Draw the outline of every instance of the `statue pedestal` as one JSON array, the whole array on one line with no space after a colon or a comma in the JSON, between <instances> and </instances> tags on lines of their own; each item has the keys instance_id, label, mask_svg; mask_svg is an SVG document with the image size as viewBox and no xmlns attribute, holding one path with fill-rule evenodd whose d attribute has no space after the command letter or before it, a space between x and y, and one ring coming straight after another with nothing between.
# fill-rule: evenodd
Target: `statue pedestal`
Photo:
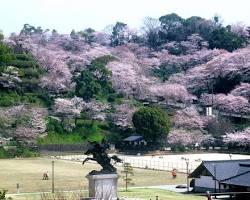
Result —
<instances>
[{"instance_id":1,"label":"statue pedestal","mask_svg":"<svg viewBox=\"0 0 250 200\"><path fill-rule=\"evenodd\" d=\"M88 178L89 182L89 197L94 199L103 200L117 200L117 188L118 174L114 173L112 174L107 174L87 175L86 178Z\"/></svg>"}]
</instances>

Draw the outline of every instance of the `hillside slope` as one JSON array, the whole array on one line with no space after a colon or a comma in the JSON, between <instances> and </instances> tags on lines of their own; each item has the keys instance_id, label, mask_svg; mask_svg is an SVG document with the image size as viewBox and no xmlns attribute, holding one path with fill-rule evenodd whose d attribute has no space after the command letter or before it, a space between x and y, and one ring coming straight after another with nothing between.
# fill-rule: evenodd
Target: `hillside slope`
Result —
<instances>
[{"instance_id":1,"label":"hillside slope","mask_svg":"<svg viewBox=\"0 0 250 200\"><path fill-rule=\"evenodd\" d=\"M104 37L100 38L100 33L96 33L94 42L90 42L83 37L74 37L53 32L54 33L35 33L12 35L4 40L2 45L12 48L2 55L11 55L10 59L1 63L0 91L0 118L1 138L14 138L35 143L38 137L40 143L56 143L58 138L62 136L72 137L69 143L81 142L86 140L106 138L111 141L117 140L133 133L132 114L144 105L159 105L171 115L172 127L168 139L169 143L178 143L189 145L196 142L201 143L209 139L238 130L242 131L249 126L250 106L250 47L246 46L232 52L223 49L209 48L208 42L196 33L191 35L182 41L168 41L160 48L154 49L142 42L129 41L119 45L109 45ZM215 116L205 116L205 108L209 106L213 105ZM184 53L178 54L171 52L178 45L186 48ZM179 141L181 134L185 140Z\"/></svg>"}]
</instances>

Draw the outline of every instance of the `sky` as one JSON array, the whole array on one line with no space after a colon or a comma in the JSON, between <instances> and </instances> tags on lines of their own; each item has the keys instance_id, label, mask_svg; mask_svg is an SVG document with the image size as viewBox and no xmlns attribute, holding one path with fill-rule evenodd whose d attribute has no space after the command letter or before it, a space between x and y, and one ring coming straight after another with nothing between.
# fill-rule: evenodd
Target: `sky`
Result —
<instances>
[{"instance_id":1,"label":"sky","mask_svg":"<svg viewBox=\"0 0 250 200\"><path fill-rule=\"evenodd\" d=\"M55 29L61 33L69 33L73 29L78 31L90 27L100 31L108 25L114 24L118 21L126 23L133 28L140 27L144 18L148 16L155 18L172 13L176 13L184 18L192 16L199 16L210 19L215 15L221 16L225 24L229 24L241 22L250 25L250 14L249 10L250 4L250 0L0 0L0 28L4 34L8 34L12 32L19 32L25 23L44 28Z\"/></svg>"}]
</instances>

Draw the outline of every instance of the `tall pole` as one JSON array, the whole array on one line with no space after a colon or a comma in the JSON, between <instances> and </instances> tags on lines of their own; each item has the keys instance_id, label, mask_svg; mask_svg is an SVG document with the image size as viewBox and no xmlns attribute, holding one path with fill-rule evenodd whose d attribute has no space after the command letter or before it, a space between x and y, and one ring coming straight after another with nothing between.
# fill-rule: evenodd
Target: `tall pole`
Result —
<instances>
[{"instance_id":1,"label":"tall pole","mask_svg":"<svg viewBox=\"0 0 250 200\"><path fill-rule=\"evenodd\" d=\"M216 167L214 163L214 178L215 182L214 180L214 187L215 197L216 199L216 194L217 190L216 185Z\"/></svg>"},{"instance_id":2,"label":"tall pole","mask_svg":"<svg viewBox=\"0 0 250 200\"><path fill-rule=\"evenodd\" d=\"M52 161L52 193L54 193L54 162L56 161Z\"/></svg>"},{"instance_id":3,"label":"tall pole","mask_svg":"<svg viewBox=\"0 0 250 200\"><path fill-rule=\"evenodd\" d=\"M126 191L127 193L128 181L128 171L126 171L125 175L126 173L126 182L125 180L126 186Z\"/></svg>"},{"instance_id":4,"label":"tall pole","mask_svg":"<svg viewBox=\"0 0 250 200\"><path fill-rule=\"evenodd\" d=\"M185 160L186 164L186 171L187 177L186 178L187 188L187 192L189 192L189 159L184 157L180 158L183 160Z\"/></svg>"},{"instance_id":5,"label":"tall pole","mask_svg":"<svg viewBox=\"0 0 250 200\"><path fill-rule=\"evenodd\" d=\"M213 89L214 86L212 84L212 108L213 110L214 98L214 87Z\"/></svg>"},{"instance_id":6,"label":"tall pole","mask_svg":"<svg viewBox=\"0 0 250 200\"><path fill-rule=\"evenodd\" d=\"M189 192L189 160L187 160L186 163L187 167L186 165L187 169L187 192Z\"/></svg>"}]
</instances>

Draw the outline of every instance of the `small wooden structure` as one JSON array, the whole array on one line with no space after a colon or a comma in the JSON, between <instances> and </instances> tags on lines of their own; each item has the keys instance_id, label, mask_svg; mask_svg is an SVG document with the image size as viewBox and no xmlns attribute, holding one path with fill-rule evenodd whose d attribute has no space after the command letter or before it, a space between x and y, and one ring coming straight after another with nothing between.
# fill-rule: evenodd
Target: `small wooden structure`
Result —
<instances>
[{"instance_id":1,"label":"small wooden structure","mask_svg":"<svg viewBox=\"0 0 250 200\"><path fill-rule=\"evenodd\" d=\"M124 143L127 145L137 146L138 145L147 145L147 143L144 138L143 136L137 135L132 135L134 136L130 136L124 139L123 142Z\"/></svg>"}]
</instances>

